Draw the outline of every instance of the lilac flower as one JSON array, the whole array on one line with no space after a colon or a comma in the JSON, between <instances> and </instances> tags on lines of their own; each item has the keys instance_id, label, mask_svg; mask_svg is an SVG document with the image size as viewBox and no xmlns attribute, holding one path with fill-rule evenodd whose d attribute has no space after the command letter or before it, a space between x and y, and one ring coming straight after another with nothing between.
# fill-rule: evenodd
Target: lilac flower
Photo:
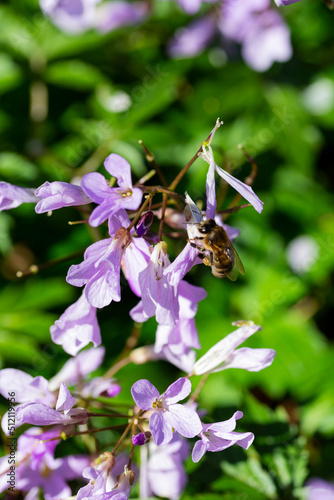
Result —
<instances>
[{"instance_id":1,"label":"lilac flower","mask_svg":"<svg viewBox=\"0 0 334 500\"><path fill-rule=\"evenodd\" d=\"M48 382L43 376L38 376L34 378L30 375L20 370L8 368L0 371L0 393L7 399L10 395L15 394L15 401L22 404L16 406L14 411L17 411L20 406L33 402L39 402L54 406L56 398L55 395L51 393L48 386ZM2 418L1 424L3 431L7 434L9 433L11 427L8 422L8 412L6 412ZM16 426L18 425L17 418L16 420Z\"/></svg>"},{"instance_id":2,"label":"lilac flower","mask_svg":"<svg viewBox=\"0 0 334 500\"><path fill-rule=\"evenodd\" d=\"M84 255L84 261L80 264L71 266L68 272L66 280L69 284L80 287L86 285L85 290L85 296L90 305L97 308L101 308L107 305L112 301L120 301L121 297L120 292L120 272L122 256L127 263L127 268L132 270L130 262L125 259L132 257L133 261L133 275L129 284L136 289L137 287L138 275L142 268L147 265L143 254L145 247L148 254L148 244L143 240L133 238L126 229L130 222L125 210L121 210L117 213L109 218L109 233L112 238L99 241L88 247Z\"/></svg>"},{"instance_id":3,"label":"lilac flower","mask_svg":"<svg viewBox=\"0 0 334 500\"><path fill-rule=\"evenodd\" d=\"M61 382L68 385L75 385L82 384L84 377L97 369L102 364L105 353L105 347L100 347L98 348L93 348L85 350L80 353L75 357L68 360L57 374L49 382L49 389L53 391L57 390L60 386Z\"/></svg>"},{"instance_id":4,"label":"lilac flower","mask_svg":"<svg viewBox=\"0 0 334 500\"><path fill-rule=\"evenodd\" d=\"M96 315L96 308L90 305L83 293L80 298L75 303L68 307L65 311L50 329L52 341L56 344L61 345L66 352L74 356L77 355L80 350L91 342L96 347L101 344L101 339L100 330Z\"/></svg>"},{"instance_id":5,"label":"lilac flower","mask_svg":"<svg viewBox=\"0 0 334 500\"><path fill-rule=\"evenodd\" d=\"M172 440L174 428L180 434L185 437L193 437L201 431L201 422L196 412L182 405L176 403L188 396L191 390L191 384L189 380L185 378L180 378L166 389L162 396L157 389L147 380L143 379L138 381L132 386L131 391L134 400L138 407L143 410L154 410L150 417L149 425L154 442L159 446L165 445Z\"/></svg>"},{"instance_id":6,"label":"lilac flower","mask_svg":"<svg viewBox=\"0 0 334 500\"><path fill-rule=\"evenodd\" d=\"M216 1L217 0L176 0L177 2L180 6L186 13L191 15L197 13L201 6L203 2L206 3L212 3Z\"/></svg>"},{"instance_id":7,"label":"lilac flower","mask_svg":"<svg viewBox=\"0 0 334 500\"><path fill-rule=\"evenodd\" d=\"M207 218L211 218L214 217L216 204L215 196L214 175L214 171L228 183L250 203L251 203L258 212L261 213L263 208L263 203L254 192L252 188L236 178L218 166L215 162L213 152L210 144L218 127L219 127L221 123L218 118L216 124L210 135L210 139L207 143L203 143L202 148L202 152L198 155L209 164L209 171L208 171L206 187L207 191L207 205L209 209L207 212Z\"/></svg>"},{"instance_id":8,"label":"lilac flower","mask_svg":"<svg viewBox=\"0 0 334 500\"><path fill-rule=\"evenodd\" d=\"M215 423L213 424L202 424L203 428L199 435L201 439L195 443L192 454L192 458L194 462L198 462L207 451L216 452L221 451L236 444L247 450L254 440L254 434L249 432L245 433L239 433L233 432L236 426L236 420L242 418L243 414L241 411L237 411L229 420Z\"/></svg>"},{"instance_id":9,"label":"lilac flower","mask_svg":"<svg viewBox=\"0 0 334 500\"><path fill-rule=\"evenodd\" d=\"M293 3L295 3L301 0L275 0L276 5L280 7L280 6L284 6L289 5Z\"/></svg>"},{"instance_id":10,"label":"lilac flower","mask_svg":"<svg viewBox=\"0 0 334 500\"><path fill-rule=\"evenodd\" d=\"M233 324L242 325L238 329L228 335L220 341L214 346L203 356L196 362L192 370L192 374L197 375L201 375L205 373L214 373L229 368L239 368L254 372L259 371L271 365L276 355L276 350L261 348L258 349L246 348L235 349L249 337L262 328L252 322L242 321Z\"/></svg>"},{"instance_id":11,"label":"lilac flower","mask_svg":"<svg viewBox=\"0 0 334 500\"><path fill-rule=\"evenodd\" d=\"M148 447L141 447L141 454L140 483L140 498L147 498L154 495L172 500L178 500L187 483L188 478L183 465L189 454L189 446L186 440L177 434L174 434L173 439L166 445L160 448L151 442Z\"/></svg>"},{"instance_id":12,"label":"lilac flower","mask_svg":"<svg viewBox=\"0 0 334 500\"><path fill-rule=\"evenodd\" d=\"M121 386L115 382L113 378L105 379L102 377L96 377L92 380L84 383L82 390L80 390L80 395L85 398L95 398L99 396L110 397L116 397L121 391Z\"/></svg>"},{"instance_id":13,"label":"lilac flower","mask_svg":"<svg viewBox=\"0 0 334 500\"><path fill-rule=\"evenodd\" d=\"M148 4L144 2L135 2L131 3L124 1L109 1L98 7L96 13L95 27L102 32L109 32L123 26L134 25L138 24L143 21L148 14L149 13Z\"/></svg>"},{"instance_id":14,"label":"lilac flower","mask_svg":"<svg viewBox=\"0 0 334 500\"><path fill-rule=\"evenodd\" d=\"M96 460L97 464L96 468L88 467L83 471L83 476L91 481L87 485L80 489L76 497L76 500L84 500L88 498L93 498L97 500L106 500L113 498L116 500L128 500L134 480L135 475L134 471L128 469L126 465L122 467L124 471L122 474L118 466L120 457L117 457L117 465L114 456L109 452L105 452ZM116 480L116 473L119 476Z\"/></svg>"},{"instance_id":15,"label":"lilac flower","mask_svg":"<svg viewBox=\"0 0 334 500\"><path fill-rule=\"evenodd\" d=\"M54 459L54 450L60 440L50 440L60 435L62 428L57 427L45 432L38 428L30 428L18 438L16 458L17 462L15 466L15 490L28 494L30 500L39 498L39 489L43 489L43 497L45 500L60 499L66 499L72 495L71 490L66 481L78 478L81 474L83 469L89 465L89 457L78 455L72 455L62 458ZM0 492L5 491L8 487L9 455L0 459ZM46 439L51 441L42 442Z\"/></svg>"},{"instance_id":16,"label":"lilac flower","mask_svg":"<svg viewBox=\"0 0 334 500\"><path fill-rule=\"evenodd\" d=\"M200 345L194 318L196 314L198 302L204 299L207 295L206 291L202 288L191 285L185 281L181 281L178 290L178 298L180 309L180 316L174 327L163 325L158 325L154 350L160 358L165 359L184 371L189 372L195 361L195 354L192 348L199 349Z\"/></svg>"},{"instance_id":17,"label":"lilac flower","mask_svg":"<svg viewBox=\"0 0 334 500\"><path fill-rule=\"evenodd\" d=\"M56 181L54 182L46 182L35 191L35 195L39 197L40 199L35 208L36 213L41 214L50 211L69 206L78 206L87 204L93 201L85 194L80 186L70 184L65 182Z\"/></svg>"},{"instance_id":18,"label":"lilac flower","mask_svg":"<svg viewBox=\"0 0 334 500\"><path fill-rule=\"evenodd\" d=\"M135 321L142 322L155 315L156 319L159 324L173 326L179 314L179 304L177 298L177 287L169 284L165 275L164 271L170 264L167 252L167 246L165 242L160 242L154 248L147 266L139 274L139 282L142 299L137 306L130 311L131 318Z\"/></svg>"},{"instance_id":19,"label":"lilac flower","mask_svg":"<svg viewBox=\"0 0 334 500\"><path fill-rule=\"evenodd\" d=\"M74 34L82 32L92 27L96 12L96 4L102 0L69 0L65 1L61 0L40 0L40 6L42 11L49 16L54 24L66 32Z\"/></svg>"},{"instance_id":20,"label":"lilac flower","mask_svg":"<svg viewBox=\"0 0 334 500\"><path fill-rule=\"evenodd\" d=\"M129 163L119 155L115 154L110 154L105 160L104 165L107 171L113 176L117 178L119 188L111 188L108 184L104 176L96 172L86 174L82 179L81 184L84 191L98 206L93 211L89 219L90 225L94 227L98 226L121 209L127 209L134 210L138 208L142 199L142 191L138 188L133 188L131 177L131 168Z\"/></svg>"},{"instance_id":21,"label":"lilac flower","mask_svg":"<svg viewBox=\"0 0 334 500\"><path fill-rule=\"evenodd\" d=\"M86 409L82 408L71 409L75 403L75 399L72 396L63 382L60 386L59 396L56 405L56 411L46 404L35 402L37 403L28 403L16 409L16 416L17 424L20 425L27 423L35 425L43 425L41 426L56 424L66 425L71 424L82 424L87 422L88 418Z\"/></svg>"},{"instance_id":22,"label":"lilac flower","mask_svg":"<svg viewBox=\"0 0 334 500\"><path fill-rule=\"evenodd\" d=\"M313 478L308 480L306 484L307 488L307 495L306 500L334 500L334 484L326 481L320 478Z\"/></svg>"},{"instance_id":23,"label":"lilac flower","mask_svg":"<svg viewBox=\"0 0 334 500\"><path fill-rule=\"evenodd\" d=\"M209 44L215 36L216 28L216 22L214 16L208 15L192 22L189 26L178 29L171 40L168 45L168 52L171 57L176 59L193 57L201 53Z\"/></svg>"},{"instance_id":24,"label":"lilac flower","mask_svg":"<svg viewBox=\"0 0 334 500\"><path fill-rule=\"evenodd\" d=\"M248 65L257 71L266 71L274 61L287 61L291 56L292 52L289 31L280 15L270 8L270 0L254 0L247 2L240 0L225 0L215 12L196 20L183 29L176 32L174 37L169 44L169 53L173 58L186 57L191 57L202 52L217 33L226 40L230 40L241 44L243 57Z\"/></svg>"},{"instance_id":25,"label":"lilac flower","mask_svg":"<svg viewBox=\"0 0 334 500\"><path fill-rule=\"evenodd\" d=\"M37 203L40 199L34 195L34 188L24 188L10 184L4 181L0 181L0 212L4 210L8 210L17 207L23 203Z\"/></svg>"}]
</instances>

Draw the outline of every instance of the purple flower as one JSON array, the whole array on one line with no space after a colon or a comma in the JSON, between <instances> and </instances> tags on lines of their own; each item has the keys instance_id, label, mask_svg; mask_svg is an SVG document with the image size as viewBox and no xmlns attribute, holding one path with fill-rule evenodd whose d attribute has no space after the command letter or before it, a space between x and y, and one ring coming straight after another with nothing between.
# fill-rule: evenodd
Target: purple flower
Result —
<instances>
[{"instance_id":1,"label":"purple flower","mask_svg":"<svg viewBox=\"0 0 334 500\"><path fill-rule=\"evenodd\" d=\"M102 32L108 32L123 26L133 25L138 24L143 21L148 14L149 13L148 4L144 2L135 2L131 3L124 1L109 1L98 7L96 13L95 27Z\"/></svg>"},{"instance_id":2,"label":"purple flower","mask_svg":"<svg viewBox=\"0 0 334 500\"><path fill-rule=\"evenodd\" d=\"M61 382L68 385L81 385L84 377L97 369L102 364L105 353L105 347L100 347L98 348L93 348L85 350L80 353L75 357L68 360L57 374L49 382L49 389L53 391L57 390L60 386Z\"/></svg>"},{"instance_id":3,"label":"purple flower","mask_svg":"<svg viewBox=\"0 0 334 500\"><path fill-rule=\"evenodd\" d=\"M23 203L36 203L40 200L38 197L34 195L34 188L24 188L13 185L3 181L0 181L0 212L3 210L8 210L17 207Z\"/></svg>"},{"instance_id":4,"label":"purple flower","mask_svg":"<svg viewBox=\"0 0 334 500\"><path fill-rule=\"evenodd\" d=\"M56 405L56 411L46 404L35 402L22 405L16 409L16 416L17 424L20 425L27 423L34 425L40 425L42 426L56 424L66 425L71 424L82 424L87 422L88 418L86 409L82 408L71 409L75 403L75 399L72 396L63 382L60 386L58 399Z\"/></svg>"},{"instance_id":5,"label":"purple flower","mask_svg":"<svg viewBox=\"0 0 334 500\"><path fill-rule=\"evenodd\" d=\"M139 274L139 282L142 299L137 306L130 311L131 318L135 321L142 322L155 315L156 319L159 324L173 326L179 314L179 304L177 298L177 287L169 284L165 275L164 271L170 264L167 252L167 244L164 242L160 242L154 248L147 266Z\"/></svg>"},{"instance_id":6,"label":"purple flower","mask_svg":"<svg viewBox=\"0 0 334 500\"><path fill-rule=\"evenodd\" d=\"M301 0L275 0L276 5L280 7L280 6L284 6L289 5L293 3L295 3Z\"/></svg>"},{"instance_id":7,"label":"purple flower","mask_svg":"<svg viewBox=\"0 0 334 500\"><path fill-rule=\"evenodd\" d=\"M307 488L307 500L334 500L334 484L326 481L320 478L313 478L308 480L306 484Z\"/></svg>"},{"instance_id":8,"label":"purple flower","mask_svg":"<svg viewBox=\"0 0 334 500\"><path fill-rule=\"evenodd\" d=\"M249 337L262 328L252 322L240 321L233 324L244 325L239 328L225 337L214 346L193 365L192 373L196 375L201 375L207 373L214 373L229 368L239 368L254 372L259 371L271 365L276 355L276 351L272 349L259 348L259 349L246 348L235 349Z\"/></svg>"},{"instance_id":9,"label":"purple flower","mask_svg":"<svg viewBox=\"0 0 334 500\"><path fill-rule=\"evenodd\" d=\"M254 192L252 188L236 178L218 166L215 162L213 152L210 144L218 127L222 124L221 123L218 118L216 124L210 135L210 139L207 143L203 143L202 152L198 155L209 164L209 168L206 182L207 202L207 212L206 214L207 218L214 218L216 206L215 191L215 183L214 170L229 184L250 203L251 203L258 212L261 213L263 208L263 203Z\"/></svg>"},{"instance_id":10,"label":"purple flower","mask_svg":"<svg viewBox=\"0 0 334 500\"><path fill-rule=\"evenodd\" d=\"M123 257L127 265L127 269L133 270L133 275L129 279L129 283L133 288L137 289L138 274L146 264L146 260L144 256L144 248L148 252L149 245L140 238L133 238L126 229L130 222L125 210L120 210L118 213L109 218L109 233L112 238L99 241L88 247L84 255L84 261L80 264L71 266L68 272L66 281L74 286L80 287L86 285L85 290L85 296L90 305L97 308L101 308L107 305L112 301L120 301L121 297L120 282L120 277L121 261ZM132 258L133 262L128 261Z\"/></svg>"},{"instance_id":11,"label":"purple flower","mask_svg":"<svg viewBox=\"0 0 334 500\"><path fill-rule=\"evenodd\" d=\"M15 490L21 491L29 494L25 498L35 499L39 498L39 489L43 489L43 497L46 500L59 499L66 499L72 495L71 490L66 481L76 479L82 474L82 470L89 465L89 458L81 455L72 455L62 458L54 459L54 451L56 446L60 440L44 441L52 439L60 435L61 428L56 427L45 432L38 428L30 428L18 438L16 459L18 463L15 467ZM9 455L0 459L0 492L4 491L9 487L8 483Z\"/></svg>"},{"instance_id":12,"label":"purple flower","mask_svg":"<svg viewBox=\"0 0 334 500\"><path fill-rule=\"evenodd\" d=\"M90 225L94 227L98 226L121 209L125 209L134 210L138 208L142 199L142 191L138 188L133 188L131 177L131 168L129 163L122 157L116 154L110 154L105 160L104 165L107 171L113 176L117 178L119 188L111 188L108 184L104 176L96 172L86 174L82 179L81 184L84 191L98 205L93 211L89 219Z\"/></svg>"},{"instance_id":13,"label":"purple flower","mask_svg":"<svg viewBox=\"0 0 334 500\"><path fill-rule=\"evenodd\" d=\"M172 440L174 428L180 434L185 437L193 437L201 431L201 422L196 412L182 405L176 403L188 396L191 391L191 384L189 380L185 378L180 378L166 389L162 396L157 389L147 380L143 379L138 381L132 386L131 391L134 400L138 407L143 410L154 410L150 417L149 425L154 442L159 446L165 445Z\"/></svg>"},{"instance_id":14,"label":"purple flower","mask_svg":"<svg viewBox=\"0 0 334 500\"><path fill-rule=\"evenodd\" d=\"M30 375L20 370L8 368L0 371L0 393L7 399L11 394L15 394L15 402L22 404L15 407L16 412L20 406L33 402L39 402L54 406L56 398L56 396L49 391L48 382L43 376L38 376L34 378ZM1 424L4 432L7 434L12 431L8 419L8 412L6 412L2 418ZM18 426L18 422L16 418L16 426Z\"/></svg>"},{"instance_id":15,"label":"purple flower","mask_svg":"<svg viewBox=\"0 0 334 500\"><path fill-rule=\"evenodd\" d=\"M249 432L245 433L239 433L233 432L236 426L236 420L242 418L243 414L241 411L237 411L229 420L215 423L213 424L202 424L203 428L199 435L201 439L195 443L192 454L192 458L194 462L198 462L207 451L216 452L221 451L236 444L247 450L254 440L254 434Z\"/></svg>"},{"instance_id":16,"label":"purple flower","mask_svg":"<svg viewBox=\"0 0 334 500\"><path fill-rule=\"evenodd\" d=\"M78 206L87 204L93 201L85 194L80 186L70 184L65 182L56 181L54 182L46 182L35 191L35 195L39 197L40 199L35 208L36 213L41 214L50 211L69 206Z\"/></svg>"},{"instance_id":17,"label":"purple flower","mask_svg":"<svg viewBox=\"0 0 334 500\"><path fill-rule=\"evenodd\" d=\"M186 57L191 57L202 52L215 36L217 32L224 39L230 40L241 44L242 54L244 59L248 65L257 71L266 71L274 61L287 61L291 56L292 52L289 31L280 15L270 8L270 0L254 0L247 2L240 0L225 0L215 12L196 20L181 30L177 31L169 45L169 53L173 58Z\"/></svg>"},{"instance_id":18,"label":"purple flower","mask_svg":"<svg viewBox=\"0 0 334 500\"><path fill-rule=\"evenodd\" d=\"M80 395L85 398L94 398L99 396L110 397L116 397L121 391L121 386L116 383L114 379L105 379L102 377L96 377L92 380L84 383L82 390L80 390Z\"/></svg>"},{"instance_id":19,"label":"purple flower","mask_svg":"<svg viewBox=\"0 0 334 500\"><path fill-rule=\"evenodd\" d=\"M73 33L73 34L82 32L92 27L96 12L96 4L102 0L40 0L40 6L42 11L51 18L53 23L61 29L69 33Z\"/></svg>"},{"instance_id":20,"label":"purple flower","mask_svg":"<svg viewBox=\"0 0 334 500\"><path fill-rule=\"evenodd\" d=\"M151 442L148 447L141 447L141 454L140 483L140 498L147 498L154 495L172 500L178 500L187 483L188 478L183 465L189 454L189 446L187 441L177 434L174 434L172 440L166 445L160 448Z\"/></svg>"},{"instance_id":21,"label":"purple flower","mask_svg":"<svg viewBox=\"0 0 334 500\"><path fill-rule=\"evenodd\" d=\"M116 500L128 500L134 480L135 474L132 470L128 470L126 465L122 467L122 471L118 465L123 461L117 455L117 464L114 456L109 452L105 452L96 460L97 464L96 468L88 467L83 471L83 476L91 481L87 485L80 489L76 497L76 500L84 500L88 498L93 498L96 500L106 500L113 498Z\"/></svg>"},{"instance_id":22,"label":"purple flower","mask_svg":"<svg viewBox=\"0 0 334 500\"><path fill-rule=\"evenodd\" d=\"M90 305L83 293L80 298L75 303L68 307L65 311L50 329L51 336L52 340L55 344L62 345L63 349L68 353L75 356L80 350L91 342L92 342L95 348L101 344L101 339L100 330L96 315L96 308Z\"/></svg>"},{"instance_id":23,"label":"purple flower","mask_svg":"<svg viewBox=\"0 0 334 500\"><path fill-rule=\"evenodd\" d=\"M206 3L213 3L217 0L176 0L177 2L180 6L186 13L191 15L197 13L201 6L203 2Z\"/></svg>"},{"instance_id":24,"label":"purple flower","mask_svg":"<svg viewBox=\"0 0 334 500\"><path fill-rule=\"evenodd\" d=\"M194 318L196 314L198 302L204 299L207 295L206 291L202 288L191 285L185 281L181 281L178 290L178 298L180 309L180 317L176 322L175 326L158 325L154 350L160 359L165 359L185 372L189 372L194 364L195 360L195 354L192 348L199 349L200 345Z\"/></svg>"},{"instance_id":25,"label":"purple flower","mask_svg":"<svg viewBox=\"0 0 334 500\"><path fill-rule=\"evenodd\" d=\"M214 37L216 32L216 22L214 16L209 15L193 21L189 26L178 29L171 40L168 45L168 51L170 56L176 59L193 57L202 52L207 47Z\"/></svg>"}]
</instances>

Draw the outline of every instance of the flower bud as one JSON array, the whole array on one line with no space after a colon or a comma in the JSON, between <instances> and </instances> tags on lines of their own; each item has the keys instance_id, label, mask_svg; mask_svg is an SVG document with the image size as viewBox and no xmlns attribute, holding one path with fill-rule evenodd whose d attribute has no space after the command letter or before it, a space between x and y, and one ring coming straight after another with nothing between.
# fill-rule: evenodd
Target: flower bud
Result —
<instances>
[{"instance_id":1,"label":"flower bud","mask_svg":"<svg viewBox=\"0 0 334 500\"><path fill-rule=\"evenodd\" d=\"M148 443L150 440L152 435L150 431L145 431L133 436L132 439L133 444L141 446Z\"/></svg>"},{"instance_id":2,"label":"flower bud","mask_svg":"<svg viewBox=\"0 0 334 500\"><path fill-rule=\"evenodd\" d=\"M149 211L142 215L136 227L136 231L139 238L145 235L151 226L152 223L154 218L154 215L152 211Z\"/></svg>"}]
</instances>

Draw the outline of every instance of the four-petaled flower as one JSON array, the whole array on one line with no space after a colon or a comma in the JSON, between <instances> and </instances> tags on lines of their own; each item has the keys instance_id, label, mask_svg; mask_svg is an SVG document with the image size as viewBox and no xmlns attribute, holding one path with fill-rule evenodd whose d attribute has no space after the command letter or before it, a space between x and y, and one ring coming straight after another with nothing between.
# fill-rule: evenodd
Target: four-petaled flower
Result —
<instances>
[{"instance_id":1,"label":"four-petaled flower","mask_svg":"<svg viewBox=\"0 0 334 500\"><path fill-rule=\"evenodd\" d=\"M104 165L107 171L117 179L119 187L111 188L103 175L97 172L88 173L82 179L81 184L84 191L98 206L93 211L90 216L89 221L90 225L94 227L98 226L121 209L125 209L134 210L138 208L142 199L142 191L138 188L133 188L132 184L130 164L122 157L116 154L110 154L105 160Z\"/></svg>"},{"instance_id":2,"label":"four-petaled flower","mask_svg":"<svg viewBox=\"0 0 334 500\"><path fill-rule=\"evenodd\" d=\"M250 432L242 433L233 432L236 426L236 420L242 418L243 414L241 411L237 411L229 420L210 424L202 424L203 428L199 436L201 439L195 443L192 454L192 458L194 462L198 462L207 451L216 452L221 451L236 444L247 450L254 440L254 434Z\"/></svg>"},{"instance_id":3,"label":"four-petaled flower","mask_svg":"<svg viewBox=\"0 0 334 500\"><path fill-rule=\"evenodd\" d=\"M191 390L191 384L189 380L185 378L180 378L168 387L164 393L160 395L158 389L147 380L143 379L138 381L132 386L131 391L134 400L138 407L143 410L152 410L149 423L150 428L154 442L159 446L164 445L171 441L173 434L173 429L183 436L188 438L193 437L201 431L202 427L199 417L195 411L177 402L188 396Z\"/></svg>"}]
</instances>

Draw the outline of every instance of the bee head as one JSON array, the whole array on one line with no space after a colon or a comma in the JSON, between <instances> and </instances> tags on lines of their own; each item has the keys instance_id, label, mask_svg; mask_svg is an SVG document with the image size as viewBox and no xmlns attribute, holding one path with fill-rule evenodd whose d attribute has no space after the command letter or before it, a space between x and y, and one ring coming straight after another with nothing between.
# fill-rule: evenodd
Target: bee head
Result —
<instances>
[{"instance_id":1,"label":"bee head","mask_svg":"<svg viewBox=\"0 0 334 500\"><path fill-rule=\"evenodd\" d=\"M206 234L208 233L217 225L214 219L208 219L198 224L198 231L202 234Z\"/></svg>"}]
</instances>

